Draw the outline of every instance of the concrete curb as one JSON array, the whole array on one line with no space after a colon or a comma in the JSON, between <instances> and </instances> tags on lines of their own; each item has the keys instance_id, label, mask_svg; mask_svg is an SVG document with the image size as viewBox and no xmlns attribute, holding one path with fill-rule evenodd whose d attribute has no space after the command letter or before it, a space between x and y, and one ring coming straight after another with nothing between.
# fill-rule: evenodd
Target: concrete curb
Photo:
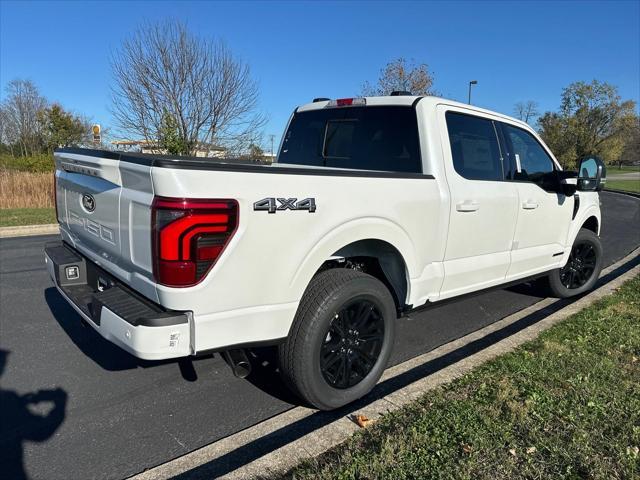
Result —
<instances>
[{"instance_id":1,"label":"concrete curb","mask_svg":"<svg viewBox=\"0 0 640 480\"><path fill-rule=\"evenodd\" d=\"M604 188L604 192L621 194L624 195L630 196L635 198L640 199L640 193L631 192L622 190L617 190Z\"/></svg>"},{"instance_id":2,"label":"concrete curb","mask_svg":"<svg viewBox=\"0 0 640 480\"><path fill-rule=\"evenodd\" d=\"M384 374L380 383L391 383L402 376L418 379L364 406L356 406L348 411L341 411L335 420L326 423L306 434L298 436L292 441L234 469L225 463L230 454L247 445L259 441L268 442L281 430L315 415L327 415L305 407L296 407L263 422L168 462L131 477L135 480L153 480L168 479L179 475L184 479L216 478L237 479L267 478L283 474L304 460L316 456L345 441L360 428L351 420L352 414L362 414L374 421L385 413L395 410L415 400L430 390L454 380L493 358L513 350L520 345L537 337L540 333L616 290L626 281L640 274L640 265L636 265L585 296L569 304L564 300L548 298L488 326L389 369ZM457 359L458 350L475 342L481 342L501 333L503 339L494 342L470 355L465 356L432 373L420 371L428 363L448 355ZM640 255L639 247L624 258L603 270L601 277L612 274ZM529 325L512 334L501 332L517 322L523 322Z\"/></svg>"},{"instance_id":3,"label":"concrete curb","mask_svg":"<svg viewBox=\"0 0 640 480\"><path fill-rule=\"evenodd\" d=\"M33 225L9 227L0 227L0 238L41 235L58 234L59 230L58 224L43 224L41 225Z\"/></svg>"}]
</instances>

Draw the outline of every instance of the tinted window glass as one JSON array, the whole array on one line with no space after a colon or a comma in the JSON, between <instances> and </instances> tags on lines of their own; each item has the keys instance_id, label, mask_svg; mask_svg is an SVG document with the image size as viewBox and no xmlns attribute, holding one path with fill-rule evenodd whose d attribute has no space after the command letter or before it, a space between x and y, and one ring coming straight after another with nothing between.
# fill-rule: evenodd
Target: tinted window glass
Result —
<instances>
[{"instance_id":1,"label":"tinted window glass","mask_svg":"<svg viewBox=\"0 0 640 480\"><path fill-rule=\"evenodd\" d=\"M514 172L514 179L519 180L526 180L542 184L546 175L554 171L553 161L533 135L526 131L516 127L503 123L503 129L507 138L511 145L511 153L514 158L515 163L520 163L520 172Z\"/></svg>"},{"instance_id":2,"label":"tinted window glass","mask_svg":"<svg viewBox=\"0 0 640 480\"><path fill-rule=\"evenodd\" d=\"M447 126L451 148L454 168L462 176L468 179L481 180L503 180L500 149L492 120L451 112L447 112L446 117Z\"/></svg>"},{"instance_id":3,"label":"tinted window glass","mask_svg":"<svg viewBox=\"0 0 640 480\"><path fill-rule=\"evenodd\" d=\"M422 173L416 114L414 108L403 106L382 106L378 107L355 107L327 108L296 113L285 135L278 159L279 163L400 172Z\"/></svg>"},{"instance_id":4,"label":"tinted window glass","mask_svg":"<svg viewBox=\"0 0 640 480\"><path fill-rule=\"evenodd\" d=\"M354 120L346 120L344 121L328 121L327 124L324 145L324 158L330 158L328 157L347 159L352 157L352 151L355 129L357 122Z\"/></svg>"}]
</instances>

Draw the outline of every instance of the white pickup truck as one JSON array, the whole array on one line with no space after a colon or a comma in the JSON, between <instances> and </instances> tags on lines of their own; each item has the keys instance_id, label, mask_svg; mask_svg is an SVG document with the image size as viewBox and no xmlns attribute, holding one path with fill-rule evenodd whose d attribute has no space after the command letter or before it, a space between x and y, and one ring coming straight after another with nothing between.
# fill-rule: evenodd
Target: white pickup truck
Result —
<instances>
[{"instance_id":1,"label":"white pickup truck","mask_svg":"<svg viewBox=\"0 0 640 480\"><path fill-rule=\"evenodd\" d=\"M501 114L439 98L395 94L390 96L314 101L295 110L286 129L276 163L269 165L226 163L209 159L135 154L82 149L61 149L55 152L56 206L62 241L46 246L46 263L57 288L84 320L104 337L141 359L166 359L221 351L238 376L249 374L246 348L278 344L281 375L301 398L317 408L332 410L370 392L388 363L397 318L410 309L485 289L544 277L551 293L564 298L592 288L602 268L602 249L599 237L601 219L598 192L605 180L604 164L595 157L582 160L578 174L563 171L551 152L527 124Z\"/></svg>"}]
</instances>

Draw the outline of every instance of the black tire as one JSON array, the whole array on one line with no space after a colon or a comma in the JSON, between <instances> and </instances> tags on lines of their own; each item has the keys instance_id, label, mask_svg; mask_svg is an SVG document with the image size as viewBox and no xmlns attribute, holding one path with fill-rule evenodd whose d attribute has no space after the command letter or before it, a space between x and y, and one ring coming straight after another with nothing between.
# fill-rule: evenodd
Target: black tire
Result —
<instances>
[{"instance_id":1,"label":"black tire","mask_svg":"<svg viewBox=\"0 0 640 480\"><path fill-rule=\"evenodd\" d=\"M288 338L279 348L280 369L285 381L296 394L311 405L322 410L331 410L347 404L365 395L374 387L386 367L392 350L395 332L396 308L391 294L385 285L375 277L350 269L331 269L315 276L305 292L299 306ZM354 327L355 336L337 334L345 325L354 326L363 325L359 333ZM333 374L337 361L338 373ZM323 357L323 367L321 367L321 353ZM349 347L345 350L347 339ZM373 358L379 348L379 353Z\"/></svg>"},{"instance_id":2,"label":"black tire","mask_svg":"<svg viewBox=\"0 0 640 480\"><path fill-rule=\"evenodd\" d=\"M600 239L593 231L583 228L579 232L572 247L571 255L565 267L553 271L544 279L544 284L551 295L560 298L567 298L582 294L592 289L597 281L602 269L603 251Z\"/></svg>"}]
</instances>

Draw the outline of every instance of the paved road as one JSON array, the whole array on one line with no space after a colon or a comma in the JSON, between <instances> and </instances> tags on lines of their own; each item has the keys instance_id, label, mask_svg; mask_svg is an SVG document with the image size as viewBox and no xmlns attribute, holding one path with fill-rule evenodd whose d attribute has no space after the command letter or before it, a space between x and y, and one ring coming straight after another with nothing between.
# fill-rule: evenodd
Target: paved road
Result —
<instances>
[{"instance_id":1,"label":"paved road","mask_svg":"<svg viewBox=\"0 0 640 480\"><path fill-rule=\"evenodd\" d=\"M607 173L607 179L616 180L640 180L640 172L619 173L615 173L615 169L612 169L611 174Z\"/></svg>"},{"instance_id":2,"label":"paved road","mask_svg":"<svg viewBox=\"0 0 640 480\"><path fill-rule=\"evenodd\" d=\"M137 360L104 340L90 328L82 327L76 314L61 298L47 277L42 258L43 245L55 236L0 239L0 395L0 470L2 478L19 478L24 471L29 478L51 480L56 479L123 478L181 455L252 425L289 408L294 400L285 392L269 362L247 380L235 379L219 356L180 362L148 362ZM403 361L506 316L539 300L531 288L522 286L507 290L499 290L434 308L400 320L393 363ZM640 201L625 196L608 193L602 195L604 220L602 232L606 264L612 263L640 245ZM241 453L248 459L270 449L271 438ZM259 363L270 359L271 351L259 351ZM315 424L295 426L299 429L315 428ZM324 413L312 420L322 422Z\"/></svg>"}]
</instances>

